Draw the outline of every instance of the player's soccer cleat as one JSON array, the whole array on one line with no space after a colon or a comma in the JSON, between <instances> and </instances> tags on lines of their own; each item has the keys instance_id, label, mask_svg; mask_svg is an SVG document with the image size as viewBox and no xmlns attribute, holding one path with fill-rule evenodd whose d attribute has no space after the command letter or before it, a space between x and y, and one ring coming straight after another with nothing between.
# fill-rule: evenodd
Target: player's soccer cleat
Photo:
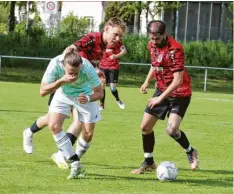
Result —
<instances>
[{"instance_id":1,"label":"player's soccer cleat","mask_svg":"<svg viewBox=\"0 0 234 194\"><path fill-rule=\"evenodd\" d=\"M72 179L85 178L86 176L86 174L83 168L82 169L82 165L77 161L76 161L72 163L71 164L71 170L70 175L66 178L68 179Z\"/></svg>"},{"instance_id":2,"label":"player's soccer cleat","mask_svg":"<svg viewBox=\"0 0 234 194\"><path fill-rule=\"evenodd\" d=\"M32 135L31 135L26 132L30 129L28 128L24 130L23 133L23 147L25 152L29 154L32 154L33 150L33 146L32 139L33 138Z\"/></svg>"},{"instance_id":3,"label":"player's soccer cleat","mask_svg":"<svg viewBox=\"0 0 234 194\"><path fill-rule=\"evenodd\" d=\"M68 169L69 167L69 166L66 161L66 160L60 151L57 151L59 152L53 154L51 157L54 162L55 162L58 167L58 168L63 169Z\"/></svg>"},{"instance_id":4,"label":"player's soccer cleat","mask_svg":"<svg viewBox=\"0 0 234 194\"><path fill-rule=\"evenodd\" d=\"M187 155L187 157L191 166L192 171L193 170L197 169L199 164L198 156L198 152L195 148L194 151L191 153L186 153Z\"/></svg>"},{"instance_id":5,"label":"player's soccer cleat","mask_svg":"<svg viewBox=\"0 0 234 194\"><path fill-rule=\"evenodd\" d=\"M125 104L120 100L118 101L116 101L116 102L120 108L121 109L125 109Z\"/></svg>"},{"instance_id":6,"label":"player's soccer cleat","mask_svg":"<svg viewBox=\"0 0 234 194\"><path fill-rule=\"evenodd\" d=\"M149 165L145 162L143 162L140 167L131 171L131 174L143 174L147 171L155 171L156 169L156 164L154 163L151 165Z\"/></svg>"}]
</instances>

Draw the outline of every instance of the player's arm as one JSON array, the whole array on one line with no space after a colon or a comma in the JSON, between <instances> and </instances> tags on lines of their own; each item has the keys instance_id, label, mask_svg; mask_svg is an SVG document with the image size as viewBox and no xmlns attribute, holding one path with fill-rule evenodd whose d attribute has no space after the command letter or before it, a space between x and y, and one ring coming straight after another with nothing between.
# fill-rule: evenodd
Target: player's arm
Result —
<instances>
[{"instance_id":1,"label":"player's arm","mask_svg":"<svg viewBox=\"0 0 234 194\"><path fill-rule=\"evenodd\" d=\"M117 54L110 55L112 56L112 59L120 58L126 54L127 54L127 51L125 47L124 46L123 44L120 49L120 52Z\"/></svg>"},{"instance_id":2,"label":"player's arm","mask_svg":"<svg viewBox=\"0 0 234 194\"><path fill-rule=\"evenodd\" d=\"M87 102L92 102L102 99L104 95L102 86L100 85L98 86L93 88L93 94L91 95L84 95L83 93L81 94L80 95L77 99L78 102L82 104L89 103Z\"/></svg>"},{"instance_id":3,"label":"player's arm","mask_svg":"<svg viewBox=\"0 0 234 194\"><path fill-rule=\"evenodd\" d=\"M173 80L167 89L159 96L161 101L167 97L175 90L183 83L183 75L184 71L177 71L179 72L174 72L173 75L174 76Z\"/></svg>"},{"instance_id":4,"label":"player's arm","mask_svg":"<svg viewBox=\"0 0 234 194\"><path fill-rule=\"evenodd\" d=\"M70 47L75 48L76 48L76 50L80 52L81 51L86 52L84 53L88 52L88 48L93 48L95 44L94 43L94 39L93 41L94 37L92 35L88 34L87 34L80 39L75 42L71 45L70 46Z\"/></svg>"},{"instance_id":5,"label":"player's arm","mask_svg":"<svg viewBox=\"0 0 234 194\"><path fill-rule=\"evenodd\" d=\"M150 84L150 82L153 78L153 74L154 70L153 66L151 65L150 69L144 83L142 85L140 89L140 92L144 94L148 93L147 92L147 89Z\"/></svg>"},{"instance_id":6,"label":"player's arm","mask_svg":"<svg viewBox=\"0 0 234 194\"><path fill-rule=\"evenodd\" d=\"M44 81L45 79L42 80L40 88L40 95L43 97L49 94L54 92L60 87L64 84L69 83L70 83L74 82L77 78L77 76L71 75L64 75L62 78L58 79L55 81L51 83L49 82Z\"/></svg>"},{"instance_id":7,"label":"player's arm","mask_svg":"<svg viewBox=\"0 0 234 194\"><path fill-rule=\"evenodd\" d=\"M47 95L56 91L59 87L63 85L63 84L61 80L61 79L58 80L52 83L47 83L42 81L41 83L40 90L40 95L43 97Z\"/></svg>"},{"instance_id":8,"label":"player's arm","mask_svg":"<svg viewBox=\"0 0 234 194\"><path fill-rule=\"evenodd\" d=\"M93 88L93 92L95 92L91 95L90 96L90 101L93 102L91 101L96 101L102 99L104 95L102 86L100 85L97 87Z\"/></svg>"}]
</instances>

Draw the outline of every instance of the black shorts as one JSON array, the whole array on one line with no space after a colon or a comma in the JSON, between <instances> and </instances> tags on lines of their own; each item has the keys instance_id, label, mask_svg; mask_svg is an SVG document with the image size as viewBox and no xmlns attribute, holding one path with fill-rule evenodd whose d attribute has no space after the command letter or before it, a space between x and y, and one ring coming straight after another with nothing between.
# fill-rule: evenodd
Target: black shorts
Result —
<instances>
[{"instance_id":1,"label":"black shorts","mask_svg":"<svg viewBox=\"0 0 234 194\"><path fill-rule=\"evenodd\" d=\"M106 82L107 84L112 83L118 83L119 71L118 69L104 69L100 68L100 70L104 73L106 78Z\"/></svg>"},{"instance_id":2,"label":"black shorts","mask_svg":"<svg viewBox=\"0 0 234 194\"><path fill-rule=\"evenodd\" d=\"M50 106L52 100L55 93L54 91L52 94L51 92L48 102L48 106Z\"/></svg>"},{"instance_id":3,"label":"black shorts","mask_svg":"<svg viewBox=\"0 0 234 194\"><path fill-rule=\"evenodd\" d=\"M164 120L166 116L169 117L170 113L174 113L178 115L182 118L183 118L188 107L190 102L191 96L187 97L178 97L180 98L172 97L168 97L164 99L161 103L155 106L151 109L147 106L145 109L145 112L152 115L157 117L159 119ZM163 93L158 89L157 89L154 94L153 97L159 96Z\"/></svg>"}]
</instances>

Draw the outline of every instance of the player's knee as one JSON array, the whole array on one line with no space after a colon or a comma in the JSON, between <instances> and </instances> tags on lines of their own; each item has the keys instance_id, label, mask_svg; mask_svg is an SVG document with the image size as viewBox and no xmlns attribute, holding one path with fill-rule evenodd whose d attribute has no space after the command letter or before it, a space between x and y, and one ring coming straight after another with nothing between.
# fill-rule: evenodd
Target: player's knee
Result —
<instances>
[{"instance_id":1,"label":"player's knee","mask_svg":"<svg viewBox=\"0 0 234 194\"><path fill-rule=\"evenodd\" d=\"M84 139L88 142L90 142L92 140L93 136L93 132L87 131L83 133Z\"/></svg>"},{"instance_id":2,"label":"player's knee","mask_svg":"<svg viewBox=\"0 0 234 194\"><path fill-rule=\"evenodd\" d=\"M145 123L141 123L141 129L142 133L148 133L152 131L152 127L150 127L146 124Z\"/></svg>"},{"instance_id":3,"label":"player's knee","mask_svg":"<svg viewBox=\"0 0 234 194\"><path fill-rule=\"evenodd\" d=\"M112 84L110 84L110 88L111 92L115 92L116 90L116 86Z\"/></svg>"},{"instance_id":4,"label":"player's knee","mask_svg":"<svg viewBox=\"0 0 234 194\"><path fill-rule=\"evenodd\" d=\"M175 128L167 128L167 134L171 137L176 140L180 138L181 134L180 131Z\"/></svg>"},{"instance_id":5,"label":"player's knee","mask_svg":"<svg viewBox=\"0 0 234 194\"><path fill-rule=\"evenodd\" d=\"M56 123L50 122L48 126L50 130L54 132L55 133L57 133L61 131L61 125Z\"/></svg>"}]
</instances>

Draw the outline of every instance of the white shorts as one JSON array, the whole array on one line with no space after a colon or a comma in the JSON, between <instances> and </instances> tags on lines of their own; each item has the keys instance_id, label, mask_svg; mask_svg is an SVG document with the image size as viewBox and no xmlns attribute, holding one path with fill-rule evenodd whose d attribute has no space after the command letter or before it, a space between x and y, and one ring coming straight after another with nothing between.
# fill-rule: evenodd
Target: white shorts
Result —
<instances>
[{"instance_id":1,"label":"white shorts","mask_svg":"<svg viewBox=\"0 0 234 194\"><path fill-rule=\"evenodd\" d=\"M57 90L55 94L49 107L49 112L53 112L63 114L67 116L69 118L71 111L73 107L77 110L78 114L78 120L85 123L97 123L95 122L102 120L99 110L98 102L97 101L93 102L89 102L85 104L81 104L77 101L77 97L74 97L66 96L59 90Z\"/></svg>"}]
</instances>

